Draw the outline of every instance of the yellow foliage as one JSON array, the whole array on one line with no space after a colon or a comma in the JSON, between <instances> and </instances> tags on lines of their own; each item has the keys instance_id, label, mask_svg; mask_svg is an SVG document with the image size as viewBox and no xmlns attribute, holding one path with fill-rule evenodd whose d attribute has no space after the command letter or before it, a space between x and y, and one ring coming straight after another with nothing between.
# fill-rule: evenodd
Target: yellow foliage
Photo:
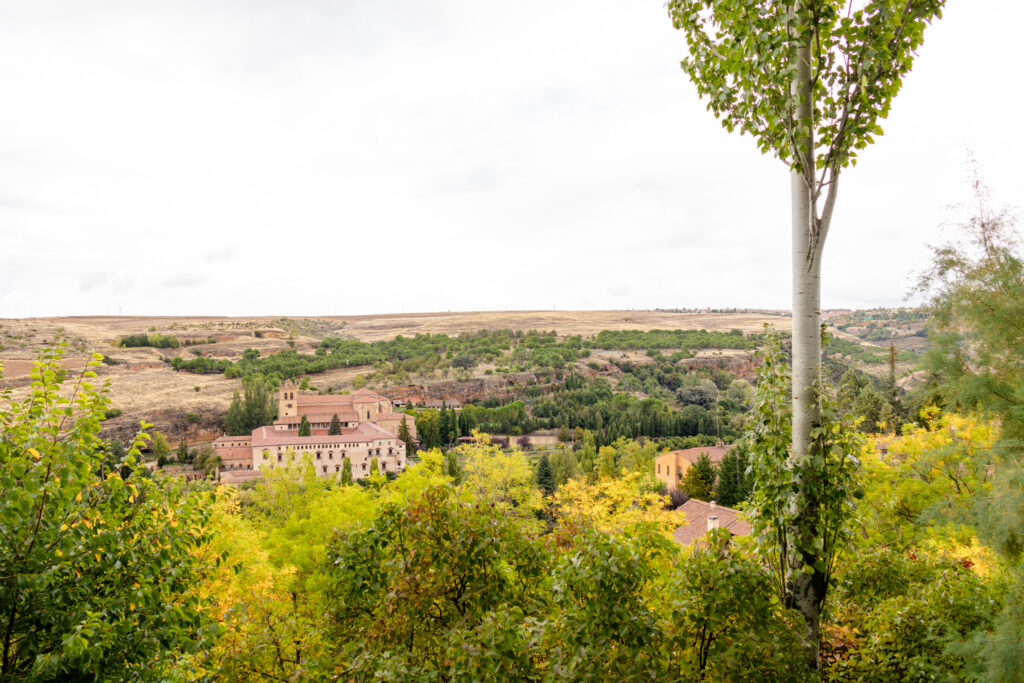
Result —
<instances>
[{"instance_id":1,"label":"yellow foliage","mask_svg":"<svg viewBox=\"0 0 1024 683\"><path fill-rule=\"evenodd\" d=\"M557 520L555 534L566 542L583 529L592 527L607 533L619 533L631 526L643 523L652 524L665 536L670 537L673 531L685 521L681 511L664 509L668 498L649 491L645 482L645 477L639 473L629 472L617 478L602 478L591 484L582 479L573 479L562 486L554 495L554 507Z\"/></svg>"}]
</instances>

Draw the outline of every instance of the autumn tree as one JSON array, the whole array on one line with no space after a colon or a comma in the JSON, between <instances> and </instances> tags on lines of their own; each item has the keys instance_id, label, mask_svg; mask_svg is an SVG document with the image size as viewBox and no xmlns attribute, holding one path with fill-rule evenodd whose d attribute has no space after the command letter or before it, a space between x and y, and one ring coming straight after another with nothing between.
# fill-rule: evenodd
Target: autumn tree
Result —
<instances>
[{"instance_id":1,"label":"autumn tree","mask_svg":"<svg viewBox=\"0 0 1024 683\"><path fill-rule=\"evenodd\" d=\"M174 656L198 651L211 633L197 593L205 569L192 552L206 540L209 498L170 479L153 480L139 463L143 435L136 439L115 468L102 467L107 454L98 433L108 404L104 388L96 386L95 368L101 357L93 356L70 390L62 390L68 379L60 348L42 352L31 373L32 392L21 401L13 401L9 390L0 390L0 589L0 681L115 680L171 679L165 673Z\"/></svg>"},{"instance_id":2,"label":"autumn tree","mask_svg":"<svg viewBox=\"0 0 1024 683\"><path fill-rule=\"evenodd\" d=\"M792 463L800 473L792 499L799 508L792 535L805 539L794 558L786 597L797 605L808 625L809 668L818 669L817 643L821 609L826 592L815 530L820 528L818 492L822 484L821 454L815 453L812 436L821 426L821 326L820 303L821 260L836 201L839 175L881 131L878 121L885 118L920 45L927 25L942 14L943 0L866 0L855 4L832 0L669 0L668 9L674 26L684 32L689 52L680 65L727 129L752 135L762 153L770 153L782 160L790 170L791 200L793 324L792 337Z\"/></svg>"},{"instance_id":3,"label":"autumn tree","mask_svg":"<svg viewBox=\"0 0 1024 683\"><path fill-rule=\"evenodd\" d=\"M345 456L343 460L341 476L341 485L348 485L353 483L353 477L352 472L351 459Z\"/></svg>"}]
</instances>

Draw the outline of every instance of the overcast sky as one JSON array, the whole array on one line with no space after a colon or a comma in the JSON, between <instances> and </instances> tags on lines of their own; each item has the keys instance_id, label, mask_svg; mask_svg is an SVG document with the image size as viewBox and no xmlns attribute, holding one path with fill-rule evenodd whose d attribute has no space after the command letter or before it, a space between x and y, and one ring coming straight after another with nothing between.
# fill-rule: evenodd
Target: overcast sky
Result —
<instances>
[{"instance_id":1,"label":"overcast sky","mask_svg":"<svg viewBox=\"0 0 1024 683\"><path fill-rule=\"evenodd\" d=\"M376 1L106 2L2 2L0 13L0 317L103 314L328 315L447 310L789 307L789 193L786 167L759 153L751 139L722 130L678 65L686 47L666 16L663 0ZM955 235L940 228L951 202L968 199L966 158L972 150L998 201L1021 205L1024 189L1018 70L1023 7L1007 0L949 0L944 19L932 27L880 138L844 176L824 262L824 307L900 306L914 274L928 262L928 247Z\"/></svg>"}]
</instances>

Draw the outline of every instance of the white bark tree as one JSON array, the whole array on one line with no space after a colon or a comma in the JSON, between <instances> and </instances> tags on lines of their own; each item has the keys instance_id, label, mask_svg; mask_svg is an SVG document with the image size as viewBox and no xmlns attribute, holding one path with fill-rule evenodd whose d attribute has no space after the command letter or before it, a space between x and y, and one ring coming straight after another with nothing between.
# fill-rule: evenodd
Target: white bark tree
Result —
<instances>
[{"instance_id":1,"label":"white bark tree","mask_svg":"<svg viewBox=\"0 0 1024 683\"><path fill-rule=\"evenodd\" d=\"M788 165L791 174L792 218L792 423L790 457L795 473L788 507L793 510L782 531L789 549L784 568L783 597L787 604L800 610L808 626L809 665L816 669L819 619L828 586L828 534L823 530L828 486L820 452L815 452L822 420L820 396L821 368L820 280L823 250L833 214L841 169L856 163L856 154L882 132L877 121L886 117L929 23L940 16L945 0L669 0L668 11L675 27L685 33L689 54L680 64L726 129L752 135L763 153L772 153Z\"/></svg>"}]
</instances>

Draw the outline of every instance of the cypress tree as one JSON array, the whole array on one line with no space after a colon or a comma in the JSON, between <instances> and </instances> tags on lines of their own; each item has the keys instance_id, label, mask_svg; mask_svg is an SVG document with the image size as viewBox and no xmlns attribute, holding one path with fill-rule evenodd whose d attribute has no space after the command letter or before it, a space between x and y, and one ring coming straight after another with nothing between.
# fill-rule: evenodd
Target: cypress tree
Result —
<instances>
[{"instance_id":1,"label":"cypress tree","mask_svg":"<svg viewBox=\"0 0 1024 683\"><path fill-rule=\"evenodd\" d=\"M189 457L187 445L185 439L181 439L178 446L177 451L177 459L180 464L185 464Z\"/></svg>"},{"instance_id":2,"label":"cypress tree","mask_svg":"<svg viewBox=\"0 0 1024 683\"><path fill-rule=\"evenodd\" d=\"M299 427L297 435L301 437L306 436L311 436L311 427L306 416L302 416Z\"/></svg>"},{"instance_id":3,"label":"cypress tree","mask_svg":"<svg viewBox=\"0 0 1024 683\"><path fill-rule=\"evenodd\" d=\"M232 436L239 436L251 433L251 430L246 430L245 418L240 396L236 389L225 420L225 434Z\"/></svg>"},{"instance_id":4,"label":"cypress tree","mask_svg":"<svg viewBox=\"0 0 1024 683\"><path fill-rule=\"evenodd\" d=\"M406 444L406 455L408 456L412 454L412 438L408 426L407 417L403 415L397 437Z\"/></svg>"},{"instance_id":5,"label":"cypress tree","mask_svg":"<svg viewBox=\"0 0 1024 683\"><path fill-rule=\"evenodd\" d=\"M353 483L353 478L352 474L351 461L348 457L344 457L341 476L341 485L349 485Z\"/></svg>"},{"instance_id":6,"label":"cypress tree","mask_svg":"<svg viewBox=\"0 0 1024 683\"><path fill-rule=\"evenodd\" d=\"M341 435L341 426L340 421L337 414L334 414L331 421L329 426L328 435Z\"/></svg>"}]
</instances>

